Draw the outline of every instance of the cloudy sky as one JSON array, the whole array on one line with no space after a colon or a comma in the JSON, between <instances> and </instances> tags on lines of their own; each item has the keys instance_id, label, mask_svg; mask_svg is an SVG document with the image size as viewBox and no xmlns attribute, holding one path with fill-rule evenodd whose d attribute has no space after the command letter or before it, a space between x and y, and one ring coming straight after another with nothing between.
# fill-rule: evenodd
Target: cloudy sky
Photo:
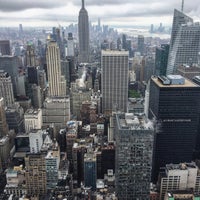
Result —
<instances>
[{"instance_id":1,"label":"cloudy sky","mask_svg":"<svg viewBox=\"0 0 200 200\"><path fill-rule=\"evenodd\" d=\"M157 25L161 22L165 25L172 25L173 10L174 8L181 9L181 0L85 0L86 7L88 11L89 17L92 23L96 23L99 17L103 24L118 26L145 25L153 24ZM81 5L81 0L0 0L0 26L6 27L9 26L17 26L21 23L26 26L55 26L59 24L63 26L69 25L71 23L77 23L78 15ZM197 21L200 21L200 0L185 0L185 7L184 9L185 13L192 17Z\"/></svg>"}]
</instances>

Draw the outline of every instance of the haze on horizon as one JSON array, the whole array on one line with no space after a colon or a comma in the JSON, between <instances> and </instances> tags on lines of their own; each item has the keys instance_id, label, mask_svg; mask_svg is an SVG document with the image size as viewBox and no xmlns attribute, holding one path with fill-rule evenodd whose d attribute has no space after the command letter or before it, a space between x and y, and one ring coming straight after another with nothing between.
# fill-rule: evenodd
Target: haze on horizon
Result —
<instances>
[{"instance_id":1,"label":"haze on horizon","mask_svg":"<svg viewBox=\"0 0 200 200\"><path fill-rule=\"evenodd\" d=\"M88 12L90 21L93 23L97 23L98 18L100 18L102 23L107 25L119 27L120 26L150 26L151 23L157 25L162 22L164 26L171 26L172 22L173 12L174 8L181 10L181 0L168 0L164 1L158 0L142 0L138 1L134 0L85 0L85 6ZM78 14L81 7L81 0L47 0L36 0L32 1L28 0L0 0L0 27L18 26L19 24L23 24L25 26L57 26L58 24L62 26L66 26L72 23L77 23L78 19ZM196 21L200 21L200 7L199 0L195 0L191 1L185 0L184 12L191 17Z\"/></svg>"}]
</instances>

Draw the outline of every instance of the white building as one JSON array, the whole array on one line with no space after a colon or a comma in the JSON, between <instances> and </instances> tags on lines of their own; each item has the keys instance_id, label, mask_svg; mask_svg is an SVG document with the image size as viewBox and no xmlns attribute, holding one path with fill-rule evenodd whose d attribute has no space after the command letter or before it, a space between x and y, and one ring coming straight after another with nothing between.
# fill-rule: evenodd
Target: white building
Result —
<instances>
[{"instance_id":1,"label":"white building","mask_svg":"<svg viewBox=\"0 0 200 200\"><path fill-rule=\"evenodd\" d=\"M32 129L41 129L42 127L43 122L42 121L42 110L40 109L29 109L25 112L24 117L25 131L28 132Z\"/></svg>"},{"instance_id":2,"label":"white building","mask_svg":"<svg viewBox=\"0 0 200 200\"><path fill-rule=\"evenodd\" d=\"M30 151L32 153L39 153L43 144L43 131L41 130L32 130L29 134Z\"/></svg>"},{"instance_id":3,"label":"white building","mask_svg":"<svg viewBox=\"0 0 200 200\"><path fill-rule=\"evenodd\" d=\"M199 195L200 193L200 178L199 169L194 162L190 162L192 163L171 164L166 165L165 170L165 171L166 172L160 173L161 177L159 185L160 185L160 200L164 200L165 194L174 190L178 191L181 190L193 189L194 193L194 194Z\"/></svg>"}]
</instances>

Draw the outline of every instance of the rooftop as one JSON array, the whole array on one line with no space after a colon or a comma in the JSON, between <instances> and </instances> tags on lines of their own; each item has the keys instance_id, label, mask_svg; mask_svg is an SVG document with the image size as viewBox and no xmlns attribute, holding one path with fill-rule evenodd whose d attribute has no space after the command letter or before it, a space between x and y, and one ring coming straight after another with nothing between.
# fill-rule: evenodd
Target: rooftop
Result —
<instances>
[{"instance_id":1,"label":"rooftop","mask_svg":"<svg viewBox=\"0 0 200 200\"><path fill-rule=\"evenodd\" d=\"M117 118L119 129L137 130L153 130L153 123L149 120L144 117L146 116L140 115L142 116L137 116L132 113L124 113L126 114L121 114L117 115Z\"/></svg>"},{"instance_id":2,"label":"rooftop","mask_svg":"<svg viewBox=\"0 0 200 200\"><path fill-rule=\"evenodd\" d=\"M196 164L193 162L189 163L185 163L175 164L167 164L166 167L167 170L187 170L193 168L193 169L197 168Z\"/></svg>"},{"instance_id":3,"label":"rooftop","mask_svg":"<svg viewBox=\"0 0 200 200\"><path fill-rule=\"evenodd\" d=\"M41 113L41 109L28 109L25 113L25 115L38 115L39 113L40 111Z\"/></svg>"},{"instance_id":4,"label":"rooftop","mask_svg":"<svg viewBox=\"0 0 200 200\"><path fill-rule=\"evenodd\" d=\"M185 79L185 83L183 84L178 85L172 84L166 84L166 85L161 82L158 78L159 77L153 77L151 78L154 83L158 86L162 88L178 88L193 87L200 87L191 81L187 79ZM174 74L173 78L176 79L181 78L177 75L176 77Z\"/></svg>"},{"instance_id":5,"label":"rooftop","mask_svg":"<svg viewBox=\"0 0 200 200\"><path fill-rule=\"evenodd\" d=\"M109 50L102 50L102 55L105 56L112 56L110 55L115 56L120 56L118 55L122 56L120 55L127 56L129 55L128 51L125 51L121 50L123 51Z\"/></svg>"}]
</instances>

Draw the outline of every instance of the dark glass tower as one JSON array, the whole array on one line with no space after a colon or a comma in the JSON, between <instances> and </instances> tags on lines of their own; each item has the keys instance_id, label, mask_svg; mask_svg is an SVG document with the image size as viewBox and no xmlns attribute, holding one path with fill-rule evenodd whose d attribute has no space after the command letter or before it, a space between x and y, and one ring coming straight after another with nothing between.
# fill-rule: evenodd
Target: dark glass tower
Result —
<instances>
[{"instance_id":1,"label":"dark glass tower","mask_svg":"<svg viewBox=\"0 0 200 200\"><path fill-rule=\"evenodd\" d=\"M155 66L155 70L156 70L155 74L158 75L164 75L165 77L166 73L167 66L169 51L169 44L162 44L161 47L157 47L156 50Z\"/></svg>"},{"instance_id":2,"label":"dark glass tower","mask_svg":"<svg viewBox=\"0 0 200 200\"><path fill-rule=\"evenodd\" d=\"M153 165L153 171L152 177L154 182L156 182L158 174L160 167L164 167L166 164L175 163L173 164L184 162L191 162L195 153L195 149L198 151L199 124L200 118L199 120L200 108L199 102L200 94L200 87L188 80L178 75L173 75L171 81L176 84L170 84L170 81L165 77L161 77L160 79L156 77L151 78L150 86L149 107L149 117L155 119L157 131L155 137Z\"/></svg>"},{"instance_id":3,"label":"dark glass tower","mask_svg":"<svg viewBox=\"0 0 200 200\"><path fill-rule=\"evenodd\" d=\"M87 10L85 9L84 0L82 0L82 7L79 13L78 27L79 41L79 61L82 62L88 62L89 60L89 23Z\"/></svg>"}]
</instances>

